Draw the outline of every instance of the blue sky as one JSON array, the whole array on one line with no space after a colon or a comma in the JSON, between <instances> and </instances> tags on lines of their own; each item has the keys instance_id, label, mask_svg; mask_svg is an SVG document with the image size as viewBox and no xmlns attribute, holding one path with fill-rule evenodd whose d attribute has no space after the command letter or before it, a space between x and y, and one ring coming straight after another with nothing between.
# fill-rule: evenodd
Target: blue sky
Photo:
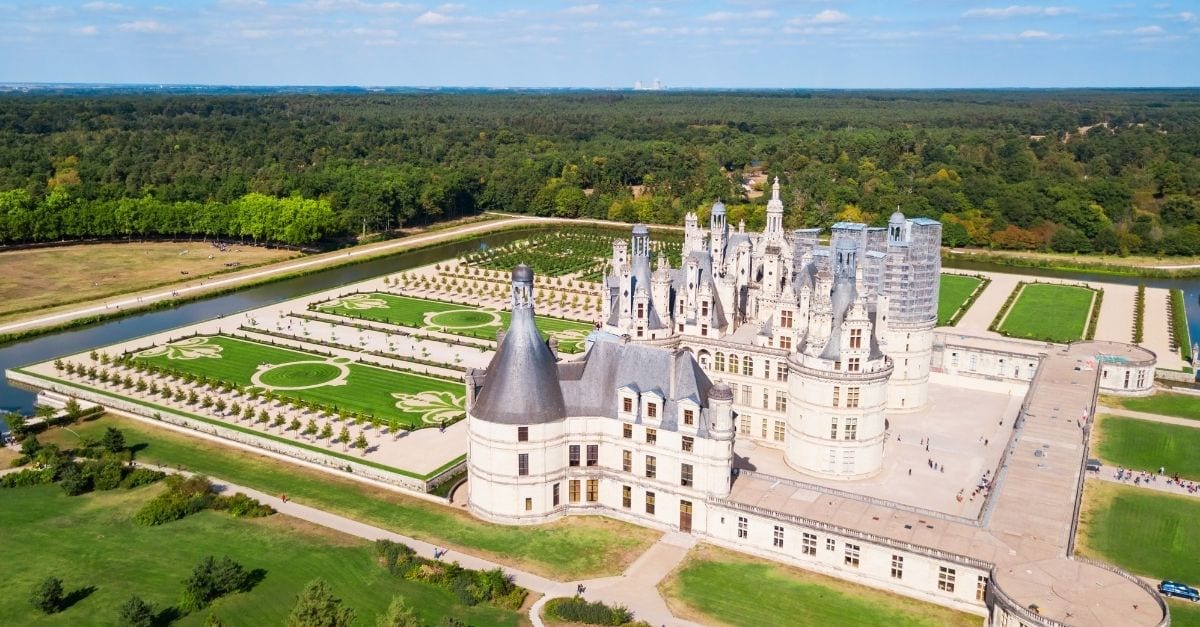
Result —
<instances>
[{"instance_id":1,"label":"blue sky","mask_svg":"<svg viewBox=\"0 0 1200 627\"><path fill-rule=\"evenodd\" d=\"M703 0L536 0L524 2L468 1L428 5L415 0L224 0L157 2L130 0L30 3L0 0L0 82L177 83L276 85L387 85L625 87L659 78L667 87L788 87L819 88L1158 86L1200 86L1200 2L1131 2L1081 1L1044 4L950 0L837 1Z\"/></svg>"}]
</instances>

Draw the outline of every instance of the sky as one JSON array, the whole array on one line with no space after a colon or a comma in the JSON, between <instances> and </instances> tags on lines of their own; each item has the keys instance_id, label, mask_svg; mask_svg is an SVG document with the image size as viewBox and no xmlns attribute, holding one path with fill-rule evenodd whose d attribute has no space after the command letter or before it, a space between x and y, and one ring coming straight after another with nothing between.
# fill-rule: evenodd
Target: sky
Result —
<instances>
[{"instance_id":1,"label":"sky","mask_svg":"<svg viewBox=\"0 0 1200 627\"><path fill-rule=\"evenodd\" d=\"M1091 0L1045 4L950 0L590 0L470 1L428 5L417 0L268 0L15 2L0 0L0 82L258 85L311 85L625 88L658 80L667 88L894 88L1047 87L1140 87L1200 85L1200 0L1173 2L1114 2Z\"/></svg>"}]
</instances>

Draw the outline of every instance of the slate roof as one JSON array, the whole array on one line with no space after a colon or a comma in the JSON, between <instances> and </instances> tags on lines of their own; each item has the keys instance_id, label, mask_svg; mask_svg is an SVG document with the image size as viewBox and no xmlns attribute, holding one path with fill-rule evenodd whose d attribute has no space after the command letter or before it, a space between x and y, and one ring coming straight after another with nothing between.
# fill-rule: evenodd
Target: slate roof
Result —
<instances>
[{"instance_id":1,"label":"slate roof","mask_svg":"<svg viewBox=\"0 0 1200 627\"><path fill-rule=\"evenodd\" d=\"M511 322L503 339L487 368L485 381L471 409L472 415L478 419L501 424L525 425L545 423L563 419L567 414L559 386L556 360L536 329L532 307L515 307L512 313Z\"/></svg>"}]
</instances>

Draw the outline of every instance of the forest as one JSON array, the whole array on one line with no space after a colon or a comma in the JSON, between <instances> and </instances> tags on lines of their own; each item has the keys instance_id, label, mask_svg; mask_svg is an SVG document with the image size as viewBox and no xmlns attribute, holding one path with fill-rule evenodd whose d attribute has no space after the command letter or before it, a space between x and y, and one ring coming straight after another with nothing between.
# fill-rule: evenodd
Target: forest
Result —
<instances>
[{"instance_id":1,"label":"forest","mask_svg":"<svg viewBox=\"0 0 1200 627\"><path fill-rule=\"evenodd\" d=\"M677 224L689 210L706 219L709 205L719 197L729 208L731 222L761 229L767 195L748 194L742 182L780 176L789 228L826 226L840 219L882 224L894 209L943 221L945 245L1121 254L1200 255L1200 90L1013 90L678 92L565 91L561 92L137 94L91 90L71 93L0 93L0 244L95 238L210 237L301 245L341 245L359 236L492 210L532 214Z\"/></svg>"}]
</instances>

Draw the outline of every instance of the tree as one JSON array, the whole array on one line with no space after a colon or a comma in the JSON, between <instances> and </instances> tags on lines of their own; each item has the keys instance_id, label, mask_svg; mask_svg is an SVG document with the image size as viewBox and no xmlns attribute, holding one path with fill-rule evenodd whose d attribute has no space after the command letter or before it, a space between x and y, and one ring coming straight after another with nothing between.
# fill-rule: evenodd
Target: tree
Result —
<instances>
[{"instance_id":1,"label":"tree","mask_svg":"<svg viewBox=\"0 0 1200 627\"><path fill-rule=\"evenodd\" d=\"M216 599L227 594L242 590L249 584L249 575L241 565L227 556L218 560L211 556L206 556L194 568L192 573L184 582L185 587L180 604L181 609L188 612L203 608Z\"/></svg>"},{"instance_id":2,"label":"tree","mask_svg":"<svg viewBox=\"0 0 1200 627\"><path fill-rule=\"evenodd\" d=\"M21 455L30 458L35 457L42 446L36 435L31 434L21 441Z\"/></svg>"},{"instance_id":3,"label":"tree","mask_svg":"<svg viewBox=\"0 0 1200 627\"><path fill-rule=\"evenodd\" d=\"M155 623L156 613L153 606L145 601L137 595L133 595L120 606L119 613L119 619L121 623L130 627L152 627Z\"/></svg>"},{"instance_id":4,"label":"tree","mask_svg":"<svg viewBox=\"0 0 1200 627\"><path fill-rule=\"evenodd\" d=\"M323 423L318 436L318 439L328 439L332 438L333 434L332 426L328 423Z\"/></svg>"},{"instance_id":5,"label":"tree","mask_svg":"<svg viewBox=\"0 0 1200 627\"><path fill-rule=\"evenodd\" d=\"M123 433L119 430L113 427L107 427L101 442L104 448L110 452L115 453L119 453L125 450L126 445Z\"/></svg>"},{"instance_id":6,"label":"tree","mask_svg":"<svg viewBox=\"0 0 1200 627\"><path fill-rule=\"evenodd\" d=\"M38 583L33 589L31 593L30 601L33 606L46 614L51 614L61 610L65 599L62 579L51 576Z\"/></svg>"},{"instance_id":7,"label":"tree","mask_svg":"<svg viewBox=\"0 0 1200 627\"><path fill-rule=\"evenodd\" d=\"M328 583L319 578L308 583L305 588L297 597L297 602L286 623L288 627L349 627L354 621L356 614L351 608L342 607L340 598L334 597Z\"/></svg>"},{"instance_id":8,"label":"tree","mask_svg":"<svg viewBox=\"0 0 1200 627\"><path fill-rule=\"evenodd\" d=\"M350 433L348 427L343 426L340 431L336 441L343 445L343 450L345 450L346 446L351 440Z\"/></svg>"},{"instance_id":9,"label":"tree","mask_svg":"<svg viewBox=\"0 0 1200 627\"><path fill-rule=\"evenodd\" d=\"M85 493L91 489L92 485L91 477L81 471L78 465L72 463L68 463L62 467L59 479L59 485L67 495L74 496Z\"/></svg>"},{"instance_id":10,"label":"tree","mask_svg":"<svg viewBox=\"0 0 1200 627\"><path fill-rule=\"evenodd\" d=\"M414 611L406 602L403 596L395 596L392 600L385 614L377 618L376 623L377 627L420 627L421 624Z\"/></svg>"},{"instance_id":11,"label":"tree","mask_svg":"<svg viewBox=\"0 0 1200 627\"><path fill-rule=\"evenodd\" d=\"M368 442L364 434L361 431L357 436L351 446L365 451L368 445Z\"/></svg>"}]
</instances>

